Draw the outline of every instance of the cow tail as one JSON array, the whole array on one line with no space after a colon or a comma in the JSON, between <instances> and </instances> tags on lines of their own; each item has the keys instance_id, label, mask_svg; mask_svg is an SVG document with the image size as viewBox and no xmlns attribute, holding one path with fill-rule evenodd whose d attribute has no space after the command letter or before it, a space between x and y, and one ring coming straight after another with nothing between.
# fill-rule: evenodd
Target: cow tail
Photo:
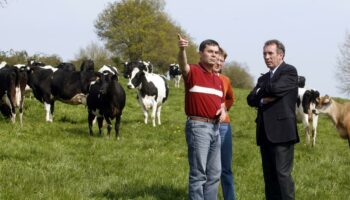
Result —
<instances>
[{"instance_id":1,"label":"cow tail","mask_svg":"<svg viewBox=\"0 0 350 200\"><path fill-rule=\"evenodd\" d=\"M165 98L163 98L162 104L163 103L167 100L169 93L169 88L167 82L163 76L162 78L164 82L166 91L166 95Z\"/></svg>"}]
</instances>

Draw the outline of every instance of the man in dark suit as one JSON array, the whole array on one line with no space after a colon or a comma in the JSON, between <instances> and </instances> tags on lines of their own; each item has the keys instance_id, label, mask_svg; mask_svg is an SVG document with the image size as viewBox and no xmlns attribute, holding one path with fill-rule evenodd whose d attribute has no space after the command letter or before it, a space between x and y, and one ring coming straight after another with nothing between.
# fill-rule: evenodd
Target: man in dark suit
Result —
<instances>
[{"instance_id":1,"label":"man in dark suit","mask_svg":"<svg viewBox=\"0 0 350 200\"><path fill-rule=\"evenodd\" d=\"M262 75L258 80L257 84L247 97L247 101L250 106L257 108L256 129L256 135L257 143L260 147L265 185L265 195L267 200L279 200L294 199L294 183L291 175L293 166L294 152L294 144L299 142L299 138L297 130L295 110L298 92L298 75L295 67L284 62L285 49L283 44L277 40L269 40L264 44L263 53L265 62L270 71Z\"/></svg>"}]
</instances>

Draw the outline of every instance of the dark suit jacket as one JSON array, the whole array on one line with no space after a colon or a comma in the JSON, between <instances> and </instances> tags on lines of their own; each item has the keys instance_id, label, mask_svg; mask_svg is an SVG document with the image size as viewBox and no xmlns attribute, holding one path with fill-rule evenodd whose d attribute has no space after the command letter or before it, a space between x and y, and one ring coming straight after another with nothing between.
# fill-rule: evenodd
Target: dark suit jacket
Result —
<instances>
[{"instance_id":1,"label":"dark suit jacket","mask_svg":"<svg viewBox=\"0 0 350 200\"><path fill-rule=\"evenodd\" d=\"M260 145L266 142L260 138L265 138L260 135L264 133L268 142L276 144L283 143L295 143L299 142L299 138L297 130L295 110L298 92L298 77L296 68L293 66L283 62L276 70L272 78L270 78L270 74L269 72L261 76L258 80L257 84L247 97L247 101L249 105L258 109L256 121L257 125L256 128L257 140L257 144ZM265 97L272 97L276 100L267 104L262 104L261 99Z\"/></svg>"}]
</instances>

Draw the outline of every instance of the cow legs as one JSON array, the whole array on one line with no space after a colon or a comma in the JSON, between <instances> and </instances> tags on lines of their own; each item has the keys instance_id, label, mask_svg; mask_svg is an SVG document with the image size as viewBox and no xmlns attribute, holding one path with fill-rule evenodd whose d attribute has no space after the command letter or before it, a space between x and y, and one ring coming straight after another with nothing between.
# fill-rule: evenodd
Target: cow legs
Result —
<instances>
[{"instance_id":1,"label":"cow legs","mask_svg":"<svg viewBox=\"0 0 350 200\"><path fill-rule=\"evenodd\" d=\"M305 130L305 137L306 145L309 145L310 143L310 129L308 119L309 119L308 115L305 115L302 122L303 122L303 126Z\"/></svg>"},{"instance_id":2,"label":"cow legs","mask_svg":"<svg viewBox=\"0 0 350 200\"><path fill-rule=\"evenodd\" d=\"M317 128L318 116L316 115L313 116L312 127L312 142L313 140L312 146L315 147L316 141L317 132Z\"/></svg>"},{"instance_id":3,"label":"cow legs","mask_svg":"<svg viewBox=\"0 0 350 200\"><path fill-rule=\"evenodd\" d=\"M99 136L102 136L102 129L103 121L103 117L97 117L98 126L99 132Z\"/></svg>"},{"instance_id":4,"label":"cow legs","mask_svg":"<svg viewBox=\"0 0 350 200\"><path fill-rule=\"evenodd\" d=\"M145 107L143 107L144 119L144 123L147 124L148 122L148 112Z\"/></svg>"},{"instance_id":5,"label":"cow legs","mask_svg":"<svg viewBox=\"0 0 350 200\"><path fill-rule=\"evenodd\" d=\"M2 101L6 103L4 104L7 105L10 111L10 116L12 124L13 123L15 123L15 115L16 117L15 107L13 101L11 99L11 94L10 94L5 91L5 95L2 97Z\"/></svg>"},{"instance_id":6,"label":"cow legs","mask_svg":"<svg viewBox=\"0 0 350 200\"><path fill-rule=\"evenodd\" d=\"M53 115L55 107L55 103L54 105L55 102L53 101L51 102L50 113L50 122L53 122Z\"/></svg>"},{"instance_id":7,"label":"cow legs","mask_svg":"<svg viewBox=\"0 0 350 200\"><path fill-rule=\"evenodd\" d=\"M53 109L54 104L52 103L50 103L44 102L44 105L46 113L46 122L52 122L53 120L53 113L54 107Z\"/></svg>"},{"instance_id":8,"label":"cow legs","mask_svg":"<svg viewBox=\"0 0 350 200\"><path fill-rule=\"evenodd\" d=\"M111 119L109 117L105 117L105 118L107 125L107 131L108 137L110 137L110 133L112 128Z\"/></svg>"},{"instance_id":9,"label":"cow legs","mask_svg":"<svg viewBox=\"0 0 350 200\"><path fill-rule=\"evenodd\" d=\"M157 106L156 103L152 106L152 114L151 115L153 128L154 127L156 126L155 122L155 118L157 110Z\"/></svg>"},{"instance_id":10,"label":"cow legs","mask_svg":"<svg viewBox=\"0 0 350 200\"><path fill-rule=\"evenodd\" d=\"M317 133L315 128L313 128L312 131L312 147L315 147L316 141L316 137Z\"/></svg>"},{"instance_id":11,"label":"cow legs","mask_svg":"<svg viewBox=\"0 0 350 200\"><path fill-rule=\"evenodd\" d=\"M10 101L11 105L10 107L11 111L11 119L12 123L15 123L16 115L16 110L15 106L12 101Z\"/></svg>"},{"instance_id":12,"label":"cow legs","mask_svg":"<svg viewBox=\"0 0 350 200\"><path fill-rule=\"evenodd\" d=\"M89 133L92 137L93 133L93 129L92 131L93 124L94 119L95 121L95 115L91 113L91 112L89 109L88 115L88 119Z\"/></svg>"},{"instance_id":13,"label":"cow legs","mask_svg":"<svg viewBox=\"0 0 350 200\"><path fill-rule=\"evenodd\" d=\"M121 118L121 116L119 115L116 116L115 125L115 131L117 140L121 139L119 137L119 130Z\"/></svg>"},{"instance_id":14,"label":"cow legs","mask_svg":"<svg viewBox=\"0 0 350 200\"><path fill-rule=\"evenodd\" d=\"M20 122L20 126L23 127L23 114L24 100L24 94L23 96L22 94L21 99L19 106L19 114Z\"/></svg>"},{"instance_id":15,"label":"cow legs","mask_svg":"<svg viewBox=\"0 0 350 200\"><path fill-rule=\"evenodd\" d=\"M16 119L16 109L14 105L12 103L11 114L11 119L12 123L15 123Z\"/></svg>"},{"instance_id":16,"label":"cow legs","mask_svg":"<svg viewBox=\"0 0 350 200\"><path fill-rule=\"evenodd\" d=\"M175 81L175 87L178 88L180 87L180 84L181 76L177 75L177 77L176 75L174 79Z\"/></svg>"},{"instance_id":17,"label":"cow legs","mask_svg":"<svg viewBox=\"0 0 350 200\"><path fill-rule=\"evenodd\" d=\"M161 120L160 116L161 114L161 110L162 106L159 106L157 109L157 113L158 125L161 125Z\"/></svg>"},{"instance_id":18,"label":"cow legs","mask_svg":"<svg viewBox=\"0 0 350 200\"><path fill-rule=\"evenodd\" d=\"M306 127L305 128L305 135L306 139L305 137L306 141L306 145L309 145L310 143L310 135L309 131L310 133L309 128L308 126Z\"/></svg>"}]
</instances>

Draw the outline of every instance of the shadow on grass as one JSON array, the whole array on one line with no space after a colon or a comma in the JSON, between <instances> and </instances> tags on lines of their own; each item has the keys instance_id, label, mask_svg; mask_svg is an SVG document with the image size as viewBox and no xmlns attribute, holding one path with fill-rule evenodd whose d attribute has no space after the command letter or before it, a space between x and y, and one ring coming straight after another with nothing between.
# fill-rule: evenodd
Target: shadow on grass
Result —
<instances>
[{"instance_id":1,"label":"shadow on grass","mask_svg":"<svg viewBox=\"0 0 350 200\"><path fill-rule=\"evenodd\" d=\"M152 185L154 186L150 186L143 188L139 188L133 187L127 188L124 190L120 192L115 192L108 189L106 191L99 193L93 193L91 197L104 198L111 200L118 199L129 199L142 198L151 197L160 200L167 200L171 199L174 200L178 200L187 199L187 193L186 189L181 189L163 185Z\"/></svg>"}]
</instances>

